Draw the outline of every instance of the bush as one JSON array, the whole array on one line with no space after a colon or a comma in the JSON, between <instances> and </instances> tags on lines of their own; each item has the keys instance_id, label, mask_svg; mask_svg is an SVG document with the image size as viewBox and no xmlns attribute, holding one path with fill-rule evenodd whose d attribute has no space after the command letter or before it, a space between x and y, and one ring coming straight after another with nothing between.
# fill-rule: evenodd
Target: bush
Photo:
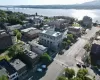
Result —
<instances>
[{"instance_id":1,"label":"bush","mask_svg":"<svg viewBox=\"0 0 100 80\"><path fill-rule=\"evenodd\" d=\"M65 71L65 76L69 78L69 79L73 77L74 75L75 77L75 71L72 69L66 68Z\"/></svg>"},{"instance_id":2,"label":"bush","mask_svg":"<svg viewBox=\"0 0 100 80\"><path fill-rule=\"evenodd\" d=\"M56 80L69 80L65 77L58 77L58 79Z\"/></svg>"}]
</instances>

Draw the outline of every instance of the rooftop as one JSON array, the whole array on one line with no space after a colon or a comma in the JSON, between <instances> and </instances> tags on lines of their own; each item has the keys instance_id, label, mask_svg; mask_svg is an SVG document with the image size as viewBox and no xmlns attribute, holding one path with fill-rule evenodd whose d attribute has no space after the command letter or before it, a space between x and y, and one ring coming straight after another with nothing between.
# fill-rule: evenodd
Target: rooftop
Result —
<instances>
[{"instance_id":1,"label":"rooftop","mask_svg":"<svg viewBox=\"0 0 100 80\"><path fill-rule=\"evenodd\" d=\"M59 32L54 31L54 29L50 29L42 31L42 33L49 35L56 37L60 35L63 35Z\"/></svg>"},{"instance_id":2,"label":"rooftop","mask_svg":"<svg viewBox=\"0 0 100 80\"><path fill-rule=\"evenodd\" d=\"M31 27L26 29L20 30L23 32L29 32L31 30L35 30L36 28Z\"/></svg>"},{"instance_id":3,"label":"rooftop","mask_svg":"<svg viewBox=\"0 0 100 80\"><path fill-rule=\"evenodd\" d=\"M25 54L32 59L36 58L36 57L39 55L34 52L27 50L25 50Z\"/></svg>"},{"instance_id":4,"label":"rooftop","mask_svg":"<svg viewBox=\"0 0 100 80\"><path fill-rule=\"evenodd\" d=\"M7 61L4 59L0 61L0 66L5 68L9 75L10 75L16 72L15 68Z\"/></svg>"},{"instance_id":5,"label":"rooftop","mask_svg":"<svg viewBox=\"0 0 100 80\"><path fill-rule=\"evenodd\" d=\"M44 50L48 48L46 47L44 47L44 46L37 43L33 41L29 42L30 45L36 47L40 50Z\"/></svg>"},{"instance_id":6,"label":"rooftop","mask_svg":"<svg viewBox=\"0 0 100 80\"><path fill-rule=\"evenodd\" d=\"M35 28L31 27L32 28L29 28L21 30L21 31L30 35L37 34L35 33L40 33L40 30L39 30Z\"/></svg>"},{"instance_id":7,"label":"rooftop","mask_svg":"<svg viewBox=\"0 0 100 80\"><path fill-rule=\"evenodd\" d=\"M6 32L5 30L0 30L0 38L7 36L9 36Z\"/></svg>"},{"instance_id":8,"label":"rooftop","mask_svg":"<svg viewBox=\"0 0 100 80\"><path fill-rule=\"evenodd\" d=\"M15 24L17 25L6 26L7 29L13 31L11 30L19 29L23 26L19 24Z\"/></svg>"},{"instance_id":9,"label":"rooftop","mask_svg":"<svg viewBox=\"0 0 100 80\"><path fill-rule=\"evenodd\" d=\"M78 29L82 29L82 27L76 26L71 26L68 28Z\"/></svg>"},{"instance_id":10,"label":"rooftop","mask_svg":"<svg viewBox=\"0 0 100 80\"><path fill-rule=\"evenodd\" d=\"M96 44L100 45L100 40L94 40L92 44Z\"/></svg>"},{"instance_id":11,"label":"rooftop","mask_svg":"<svg viewBox=\"0 0 100 80\"><path fill-rule=\"evenodd\" d=\"M22 60L16 59L14 60L13 60L9 63L18 71L19 70L25 66L27 65L25 64L21 61Z\"/></svg>"}]
</instances>

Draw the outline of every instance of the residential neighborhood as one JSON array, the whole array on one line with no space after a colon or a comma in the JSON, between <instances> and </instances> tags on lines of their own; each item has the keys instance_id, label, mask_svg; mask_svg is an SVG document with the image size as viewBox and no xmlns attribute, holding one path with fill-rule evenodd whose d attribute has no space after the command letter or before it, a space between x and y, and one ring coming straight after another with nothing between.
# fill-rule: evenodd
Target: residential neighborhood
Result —
<instances>
[{"instance_id":1,"label":"residential neighborhood","mask_svg":"<svg viewBox=\"0 0 100 80\"><path fill-rule=\"evenodd\" d=\"M1 10L0 15L1 13L2 11L5 15L4 17L4 21L1 20L1 15L0 18L0 77L2 77L6 78L2 80L100 80L100 52L100 27L98 23L96 26L93 25L92 18L87 16L84 16L82 21L81 22L72 17L62 16L56 16L52 17L46 16L42 16L37 13L33 15L30 15L22 13L5 11ZM10 14L10 17L6 15Z\"/></svg>"}]
</instances>

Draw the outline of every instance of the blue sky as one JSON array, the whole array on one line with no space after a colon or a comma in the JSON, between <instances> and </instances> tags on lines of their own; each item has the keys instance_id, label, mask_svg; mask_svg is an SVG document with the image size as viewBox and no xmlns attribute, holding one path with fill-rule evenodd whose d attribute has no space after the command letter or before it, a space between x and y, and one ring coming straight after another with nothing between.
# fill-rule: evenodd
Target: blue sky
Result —
<instances>
[{"instance_id":1,"label":"blue sky","mask_svg":"<svg viewBox=\"0 0 100 80\"><path fill-rule=\"evenodd\" d=\"M82 3L90 1L94 1L92 0L0 0L0 5L45 5L58 4L75 4Z\"/></svg>"}]
</instances>

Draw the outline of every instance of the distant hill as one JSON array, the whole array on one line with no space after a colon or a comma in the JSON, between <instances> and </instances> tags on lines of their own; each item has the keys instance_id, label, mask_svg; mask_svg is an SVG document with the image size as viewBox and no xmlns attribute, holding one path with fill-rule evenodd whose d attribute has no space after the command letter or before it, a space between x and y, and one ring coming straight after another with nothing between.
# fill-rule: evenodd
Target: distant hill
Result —
<instances>
[{"instance_id":1,"label":"distant hill","mask_svg":"<svg viewBox=\"0 0 100 80\"><path fill-rule=\"evenodd\" d=\"M93 0L95 1L87 2L86 2L80 5L96 5L96 6L100 5L100 0Z\"/></svg>"},{"instance_id":2,"label":"distant hill","mask_svg":"<svg viewBox=\"0 0 100 80\"><path fill-rule=\"evenodd\" d=\"M20 5L16 6L18 5L14 6L5 6L8 7L12 7L25 8L31 8L44 9L100 9L100 0L94 0L96 1L86 2L82 4L66 5Z\"/></svg>"}]
</instances>

